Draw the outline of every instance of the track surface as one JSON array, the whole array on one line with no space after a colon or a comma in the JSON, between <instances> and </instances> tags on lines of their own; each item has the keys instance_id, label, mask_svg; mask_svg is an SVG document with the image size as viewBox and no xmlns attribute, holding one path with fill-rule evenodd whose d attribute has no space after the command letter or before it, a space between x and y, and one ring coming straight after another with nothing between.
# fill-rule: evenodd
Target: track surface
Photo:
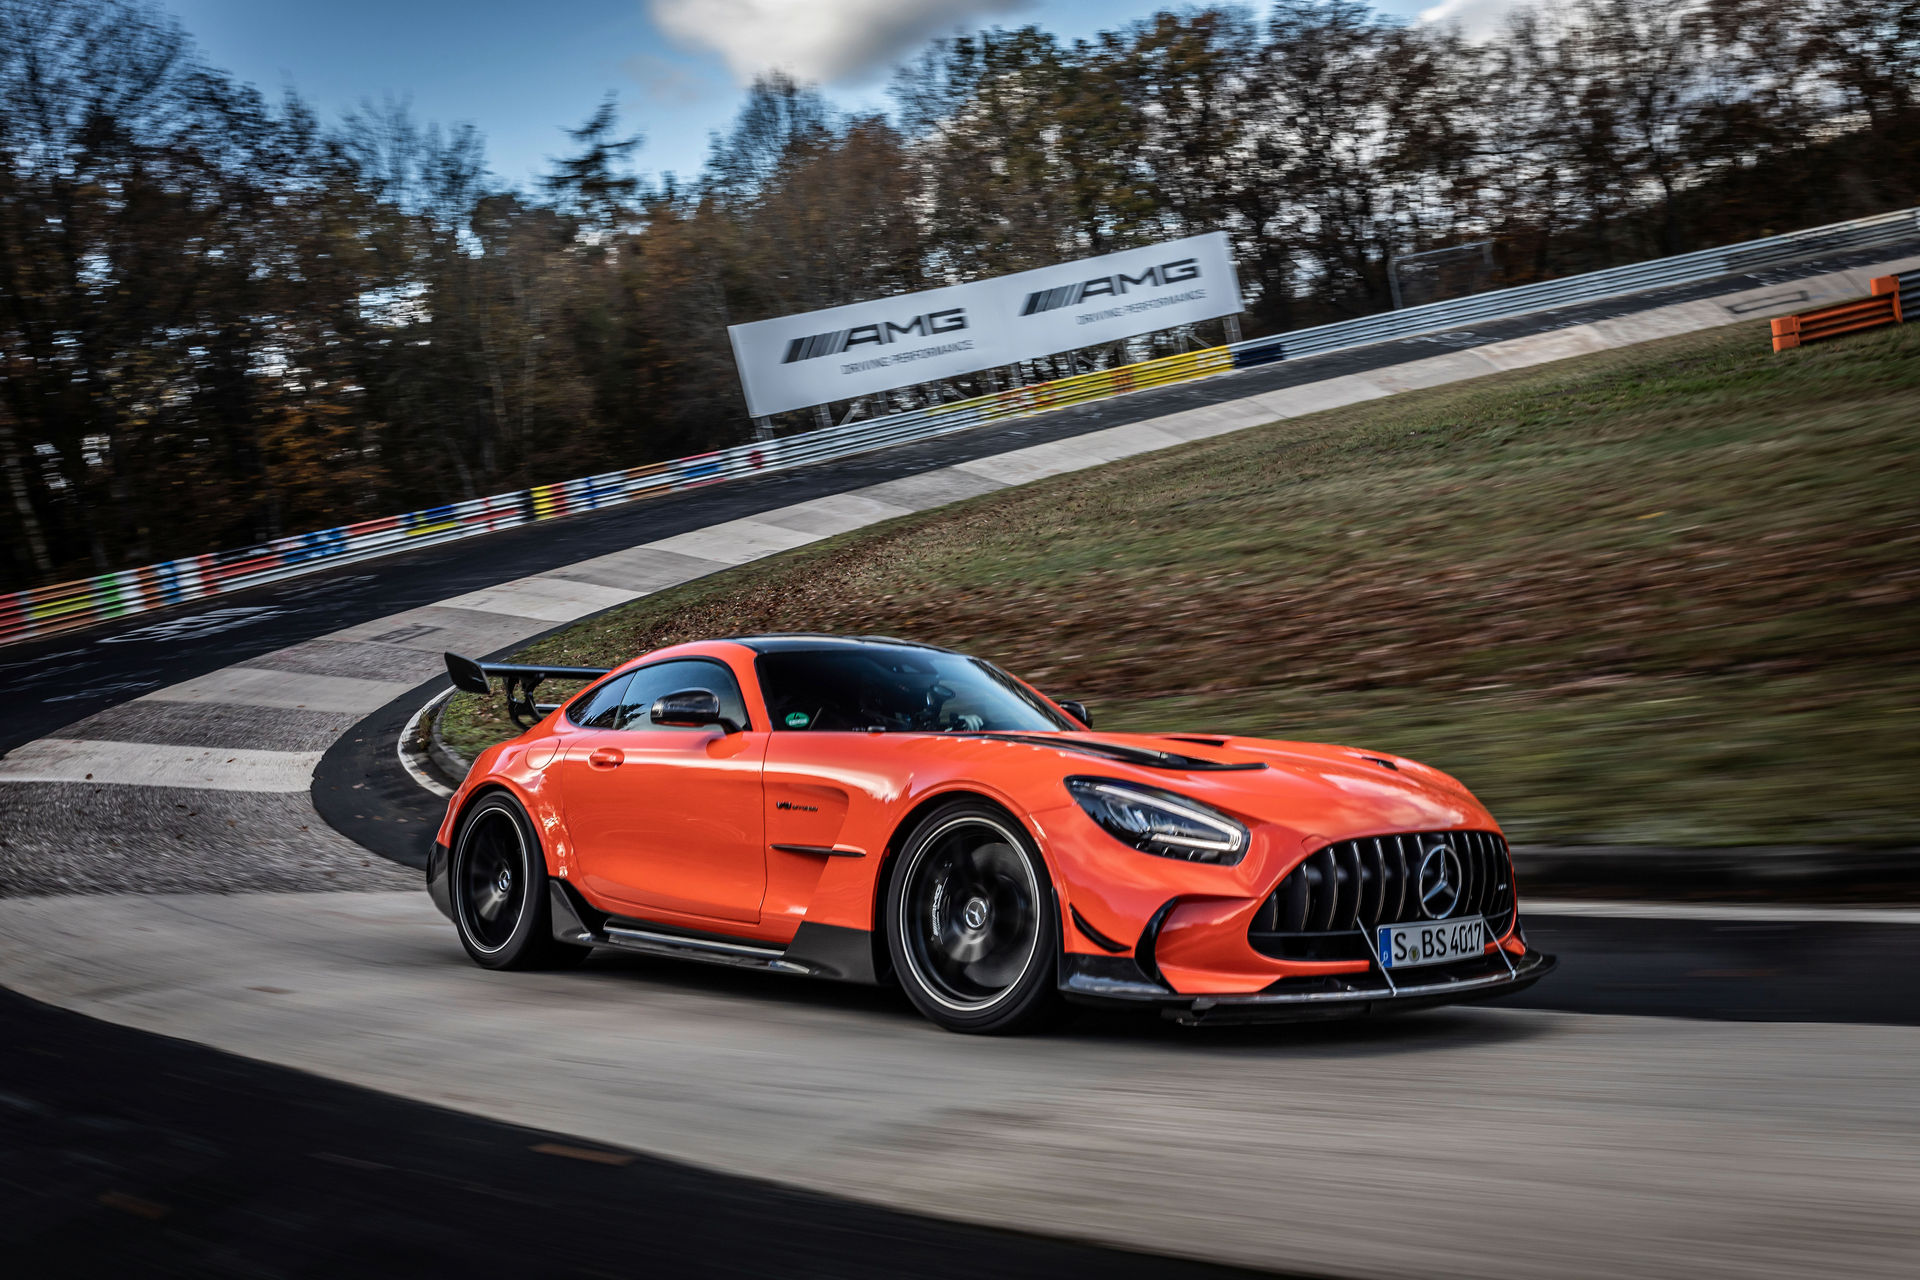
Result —
<instances>
[{"instance_id":1,"label":"track surface","mask_svg":"<svg viewBox=\"0 0 1920 1280\"><path fill-rule=\"evenodd\" d=\"M1102 1016L1045 1037L999 1041L940 1033L888 992L610 954L571 974L500 974L472 966L438 913L417 893L94 896L60 920L23 898L0 902L0 958L16 991L66 1008L510 1123L920 1213L1249 1266L1366 1276L1487 1277L1523 1258L1532 1274L1702 1277L1909 1276L1920 1237L1919 1029L1830 1023L1748 1023L1469 1007L1368 1022L1198 1034L1149 1019Z\"/></svg>"},{"instance_id":2,"label":"track surface","mask_svg":"<svg viewBox=\"0 0 1920 1280\"><path fill-rule=\"evenodd\" d=\"M1526 916L1529 940L1561 961L1558 971L1536 987L1503 1003L1514 1007L1602 1014L1799 1023L1871 1023L1920 1027L1920 988L1891 976L1920 973L1920 919L1910 923L1850 923L1842 918L1812 921L1696 917L1604 918L1536 913Z\"/></svg>"},{"instance_id":3,"label":"track surface","mask_svg":"<svg viewBox=\"0 0 1920 1280\"><path fill-rule=\"evenodd\" d=\"M1008 422L806 469L732 482L385 558L282 584L197 602L95 630L0 649L0 679L28 694L13 698L0 731L0 753L132 696L365 621L627 547L831 493L840 493L1044 442L1346 375L1752 289L1772 289L1747 304L1756 316L1790 307L1805 295L1804 278L1920 253L1919 241L1602 301L1273 365Z\"/></svg>"},{"instance_id":4,"label":"track surface","mask_svg":"<svg viewBox=\"0 0 1920 1280\"><path fill-rule=\"evenodd\" d=\"M494 1275L591 1277L630 1273L756 1277L1010 1277L1230 1277L1229 1269L941 1222L733 1177L406 1101L67 1013L0 990L0 1038L19 1048L0 1059L0 1253L19 1276L117 1275L219 1277Z\"/></svg>"},{"instance_id":5,"label":"track surface","mask_svg":"<svg viewBox=\"0 0 1920 1280\"><path fill-rule=\"evenodd\" d=\"M819 1227L821 1273L850 1274L870 1225L977 1253L988 1270L1124 1268L1130 1259L1023 1252L1018 1239L860 1208L858 1201L1272 1268L1485 1276L1522 1257L1547 1274L1799 1275L1844 1263L1854 1274L1903 1274L1919 1241L1908 1218L1920 1195L1914 998L1884 976L1915 969L1911 926L1532 917L1535 940L1568 962L1527 1008L1451 1011L1367 1025L1196 1035L1137 1018L1089 1017L1056 1037L1010 1044L940 1036L887 995L609 956L570 976L481 974L465 962L443 921L410 891L0 900L0 970L17 989L124 1025L166 1032L416 1099L856 1199L762 1203L765 1186L646 1160L616 1196L655 1195L728 1236L715 1257L761 1274L816 1265L803 1229L793 1264L768 1268L752 1227L802 1217ZM360 845L412 862L437 806L375 767L424 689L418 651L364 671L368 645L327 647L341 628L725 520L1145 419L1268 393L1267 407L1304 412L1271 392L1416 361L1479 373L1487 362L1447 353L1588 323L1642 311L1759 287L1755 315L1797 303L1795 279L1887 256L1887 250L1297 362L991 428L803 472L716 487L375 562L3 654L0 674L34 691L0 735L3 749L110 705L90 750L150 742L272 756L328 744L312 798L359 846L303 824L305 793L28 783L0 789L10 817L56 837L33 855L58 856L61 830L92 834L131 868L198 841L200 876L279 860L299 887L411 881ZM318 1223L378 1219L392 1249L445 1232L434 1193L460 1166L406 1152L425 1119L475 1127L455 1144L518 1143L525 1134L249 1067L126 1031L34 1022L48 1011L5 1003L0 1022L6 1041L96 1035L91 1080L20 1071L13 1105L79 1166L174 1176L118 1147L121 1123L163 1130L218 1169L260 1171L259 1199L93 1192L83 1178L36 1200L47 1260L172 1262L191 1274L293 1248ZM257 1143L205 1091L151 1085L145 1062L263 1090L310 1090L336 1107L273 1130L263 1102ZM272 1151L333 1129L360 1134L400 1184L371 1211L356 1183L303 1180L311 1170ZM553 1208L541 1161L496 1153L459 1185L496 1218L493 1193L537 1216ZM275 710L275 672L408 689L347 707ZM117 706L132 696L260 656L241 707L206 698ZM97 1193L111 1198L72 1229L53 1221ZM146 1236L96 1229L99 1212L138 1219ZM1581 349L1551 335L1531 344L1529 362ZM941 1269L910 1247L885 1271ZM72 1103L90 1095L128 1099L75 1118ZM1575 1016L1545 1009L1678 1014L1678 1018ZM622 1249L602 1269L635 1270L639 1256ZM1685 1019L1807 1018L1785 1025ZM361 1126L362 1109L380 1106L387 1126Z\"/></svg>"}]
</instances>

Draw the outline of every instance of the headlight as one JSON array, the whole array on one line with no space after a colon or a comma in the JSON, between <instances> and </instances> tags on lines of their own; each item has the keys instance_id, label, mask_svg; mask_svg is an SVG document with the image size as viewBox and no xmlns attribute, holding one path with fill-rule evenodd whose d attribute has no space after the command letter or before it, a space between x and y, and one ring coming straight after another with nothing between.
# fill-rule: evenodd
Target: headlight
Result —
<instances>
[{"instance_id":1,"label":"headlight","mask_svg":"<svg viewBox=\"0 0 1920 1280\"><path fill-rule=\"evenodd\" d=\"M1095 777L1069 777L1065 783L1071 795L1094 821L1123 843L1141 851L1182 860L1223 865L1237 865L1248 847L1249 833L1244 826L1212 808L1176 794L1135 783Z\"/></svg>"}]
</instances>

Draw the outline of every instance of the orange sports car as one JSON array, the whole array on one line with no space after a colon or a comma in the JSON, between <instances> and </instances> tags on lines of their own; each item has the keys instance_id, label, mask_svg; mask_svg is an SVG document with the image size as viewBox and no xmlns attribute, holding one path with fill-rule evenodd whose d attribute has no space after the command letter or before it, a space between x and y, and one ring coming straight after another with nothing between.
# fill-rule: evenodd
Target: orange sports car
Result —
<instances>
[{"instance_id":1,"label":"orange sports car","mask_svg":"<svg viewBox=\"0 0 1920 1280\"><path fill-rule=\"evenodd\" d=\"M952 1031L1008 1033L1036 1026L1063 1001L1156 1008L1183 1022L1272 1020L1374 1012L1481 998L1525 988L1553 967L1522 935L1508 847L1491 815L1453 778L1407 759L1342 747L1214 735L1095 733L1084 705L1049 698L988 662L937 647L884 638L766 634L655 650L614 670L490 664L446 656L456 686L482 694L501 681L522 736L484 751L450 802L428 869L428 889L476 963L498 969L575 964L599 946L869 983L896 982L924 1015ZM562 707L534 704L534 688L550 678L594 681Z\"/></svg>"}]
</instances>

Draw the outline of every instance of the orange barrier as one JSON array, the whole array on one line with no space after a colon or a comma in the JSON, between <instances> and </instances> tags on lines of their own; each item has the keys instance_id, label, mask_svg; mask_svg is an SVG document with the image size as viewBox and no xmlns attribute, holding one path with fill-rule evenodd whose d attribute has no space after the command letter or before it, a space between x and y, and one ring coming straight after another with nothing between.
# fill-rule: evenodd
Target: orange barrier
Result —
<instances>
[{"instance_id":1,"label":"orange barrier","mask_svg":"<svg viewBox=\"0 0 1920 1280\"><path fill-rule=\"evenodd\" d=\"M1889 324L1902 323L1901 281L1897 275L1872 279L1870 297L1771 320L1773 349L1777 352L1810 342Z\"/></svg>"}]
</instances>

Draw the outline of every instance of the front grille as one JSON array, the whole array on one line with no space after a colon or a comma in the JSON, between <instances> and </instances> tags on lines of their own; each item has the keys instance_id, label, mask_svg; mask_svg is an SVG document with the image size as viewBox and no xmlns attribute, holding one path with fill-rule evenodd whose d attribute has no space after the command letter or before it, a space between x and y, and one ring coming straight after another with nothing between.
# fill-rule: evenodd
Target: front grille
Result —
<instances>
[{"instance_id":1,"label":"front grille","mask_svg":"<svg viewBox=\"0 0 1920 1280\"><path fill-rule=\"evenodd\" d=\"M1457 831L1364 838L1327 846L1308 857L1286 877L1256 912L1249 930L1249 943L1262 954L1287 960L1351 960L1371 957L1371 930L1382 924L1412 923L1428 919L1420 905L1419 872L1423 860L1434 847L1445 844L1458 857L1462 881L1458 902L1448 917L1485 916L1492 938L1502 937L1510 925L1514 907L1511 862L1503 839L1488 832Z\"/></svg>"}]
</instances>

